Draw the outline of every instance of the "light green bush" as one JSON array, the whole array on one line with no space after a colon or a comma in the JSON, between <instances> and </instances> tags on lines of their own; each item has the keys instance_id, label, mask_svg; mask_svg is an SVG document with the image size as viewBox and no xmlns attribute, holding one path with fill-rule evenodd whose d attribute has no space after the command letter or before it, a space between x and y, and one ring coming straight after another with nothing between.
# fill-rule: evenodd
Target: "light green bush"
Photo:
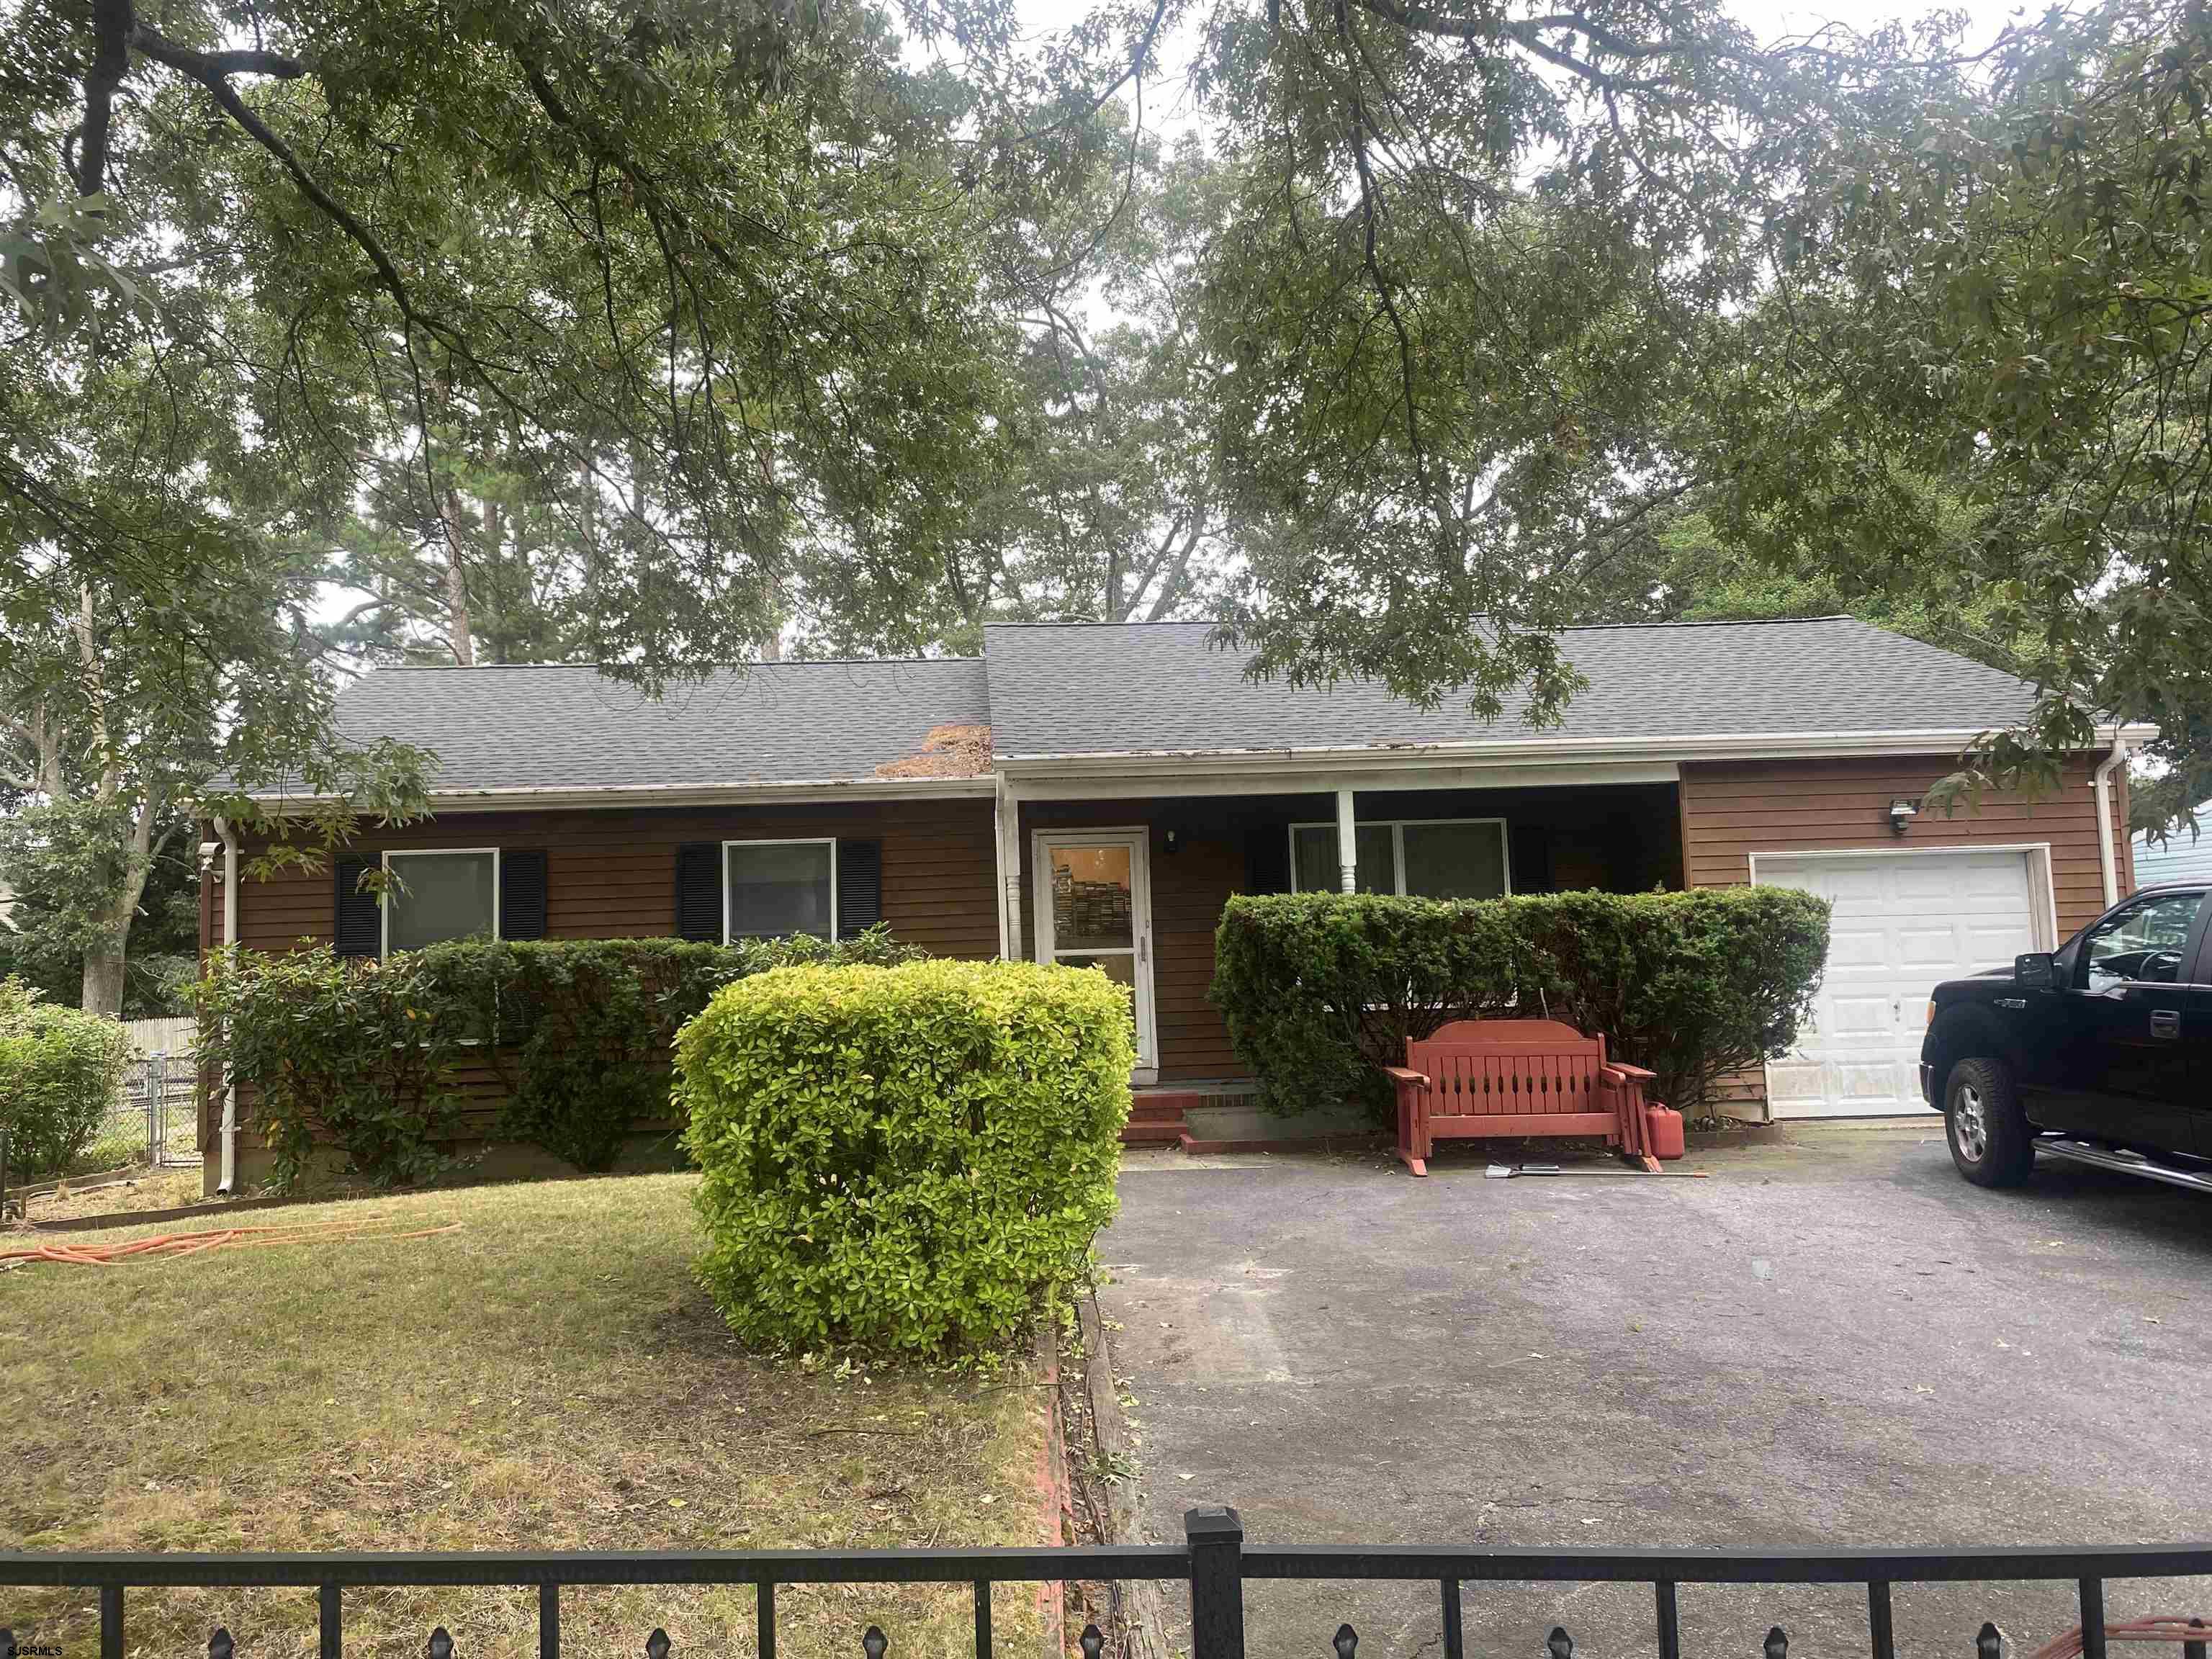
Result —
<instances>
[{"instance_id":1,"label":"light green bush","mask_svg":"<svg viewBox=\"0 0 2212 1659\"><path fill-rule=\"evenodd\" d=\"M697 1200L709 1241L699 1273L736 1332L766 1346L866 1344L933 1358L1004 1345L1039 1304L1085 1274L1093 1237L1114 1215L1120 1132L1127 1115L1134 1036L1127 992L1100 972L1020 963L930 962L891 968L789 968L766 973L722 989L678 1040L678 1097L690 1115L685 1142L705 1174Z\"/></svg>"},{"instance_id":2,"label":"light green bush","mask_svg":"<svg viewBox=\"0 0 2212 1659\"><path fill-rule=\"evenodd\" d=\"M118 1102L131 1053L127 1036L118 1022L42 1000L19 979L0 980L0 1127L8 1133L9 1178L33 1179L64 1172L84 1152L102 1119Z\"/></svg>"}]
</instances>

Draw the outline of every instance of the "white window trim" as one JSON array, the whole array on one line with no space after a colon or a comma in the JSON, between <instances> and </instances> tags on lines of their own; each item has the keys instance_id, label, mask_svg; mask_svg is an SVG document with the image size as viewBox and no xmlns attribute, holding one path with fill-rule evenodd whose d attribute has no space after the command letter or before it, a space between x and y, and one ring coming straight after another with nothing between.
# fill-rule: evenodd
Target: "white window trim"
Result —
<instances>
[{"instance_id":1,"label":"white window trim","mask_svg":"<svg viewBox=\"0 0 2212 1659\"><path fill-rule=\"evenodd\" d=\"M828 942L835 944L838 937L839 897L837 881L837 837L817 837L763 838L726 840L721 843L720 881L723 945L734 944L728 905L729 897L728 857L732 848L779 846L824 846L830 849L830 898ZM770 937L763 935L750 935L746 937Z\"/></svg>"},{"instance_id":2,"label":"white window trim","mask_svg":"<svg viewBox=\"0 0 2212 1659\"><path fill-rule=\"evenodd\" d=\"M492 862L492 939L500 939L502 920L500 910L501 882L501 855L498 847L477 847L471 848L424 848L386 849L380 854L380 866L387 885L380 896L380 960L388 959L391 948L389 944L391 861L393 857L410 858L436 856L490 856Z\"/></svg>"},{"instance_id":3,"label":"white window trim","mask_svg":"<svg viewBox=\"0 0 2212 1659\"><path fill-rule=\"evenodd\" d=\"M1395 895L1405 896L1404 830L1409 827L1493 824L1498 830L1502 872L1502 896L1511 896L1514 892L1510 865L1510 848L1507 821L1503 816L1389 820L1358 820L1354 829L1389 828L1391 831ZM1298 885L1297 835L1302 830L1325 830L1334 833L1338 827L1334 821L1292 822L1286 829L1291 892L1304 890ZM1338 891L1334 887L1315 890Z\"/></svg>"}]
</instances>

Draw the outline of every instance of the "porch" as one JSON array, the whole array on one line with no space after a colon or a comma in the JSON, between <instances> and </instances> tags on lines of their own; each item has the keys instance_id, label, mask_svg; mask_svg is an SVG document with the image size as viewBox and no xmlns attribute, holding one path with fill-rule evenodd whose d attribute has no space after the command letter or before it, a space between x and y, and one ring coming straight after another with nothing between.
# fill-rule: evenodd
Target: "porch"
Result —
<instances>
[{"instance_id":1,"label":"porch","mask_svg":"<svg viewBox=\"0 0 2212 1659\"><path fill-rule=\"evenodd\" d=\"M1138 1021L1139 1094L1132 1139L1176 1139L1183 1106L1249 1089L1219 1014L1208 999L1219 915L1231 895L1324 889L1466 898L1583 889L1631 892L1684 884L1680 790L1668 766L1663 778L1482 787L1310 787L1249 793L1090 794L1010 781L1000 802L1000 868L1010 872L1005 921L1010 955L1100 968L1130 987Z\"/></svg>"}]
</instances>

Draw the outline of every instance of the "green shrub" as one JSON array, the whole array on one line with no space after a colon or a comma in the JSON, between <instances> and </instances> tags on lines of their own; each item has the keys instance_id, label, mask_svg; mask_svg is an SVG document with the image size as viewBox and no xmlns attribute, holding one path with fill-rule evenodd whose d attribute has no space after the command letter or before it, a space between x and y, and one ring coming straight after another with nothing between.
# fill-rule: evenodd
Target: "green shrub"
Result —
<instances>
[{"instance_id":1,"label":"green shrub","mask_svg":"<svg viewBox=\"0 0 2212 1659\"><path fill-rule=\"evenodd\" d=\"M1607 1038L1611 1054L1656 1073L1656 1096L1692 1115L1702 1113L1716 1079L1787 1051L1819 982L1829 939L1826 902L1785 889L1736 887L1628 895L1578 892L1474 902L1315 894L1233 897L1219 924L1212 993L1237 1051L1258 1077L1268 1103L1287 1111L1358 1098L1382 1114L1389 1097L1377 1066L1403 1063L1407 1043L1453 1020L1547 1014Z\"/></svg>"},{"instance_id":2,"label":"green shrub","mask_svg":"<svg viewBox=\"0 0 2212 1659\"><path fill-rule=\"evenodd\" d=\"M42 1001L20 978L0 979L0 1129L9 1136L8 1166L11 1178L33 1179L64 1172L83 1153L103 1118L118 1103L131 1054L127 1036L118 1023L76 1009Z\"/></svg>"},{"instance_id":3,"label":"green shrub","mask_svg":"<svg viewBox=\"0 0 2212 1659\"><path fill-rule=\"evenodd\" d=\"M326 948L216 958L197 989L204 1075L227 1065L252 1097L252 1118L276 1156L275 1184L294 1186L318 1143L338 1148L349 1174L378 1185L415 1184L450 1171L467 1072L495 1073L506 1091L494 1136L537 1144L584 1170L610 1168L632 1131L670 1118L670 1060L675 1035L722 985L792 962L888 963L913 955L879 929L835 945L805 937L719 945L664 939L527 942L458 941L379 961L340 957Z\"/></svg>"},{"instance_id":4,"label":"green shrub","mask_svg":"<svg viewBox=\"0 0 2212 1659\"><path fill-rule=\"evenodd\" d=\"M214 957L195 992L202 1078L228 1074L250 1097L250 1117L274 1156L273 1185L283 1190L296 1186L319 1144L333 1146L343 1156L345 1174L380 1186L417 1184L450 1171L455 1161L443 1146L452 1136L462 1103L454 1076L469 1030L465 1012L443 993L422 955L402 953L385 961L339 957L327 946L283 952L240 951Z\"/></svg>"},{"instance_id":5,"label":"green shrub","mask_svg":"<svg viewBox=\"0 0 2212 1659\"><path fill-rule=\"evenodd\" d=\"M640 1124L667 1120L671 1107L670 1060L676 1035L722 986L776 967L809 963L889 965L921 957L879 927L836 945L806 936L746 941L726 946L668 939L499 943L472 941L436 945L422 953L440 983L477 1008L477 1024L499 1034L493 1057L507 1090L497 1131L501 1138L535 1144L584 1170L611 1168L626 1139Z\"/></svg>"},{"instance_id":6,"label":"green shrub","mask_svg":"<svg viewBox=\"0 0 2212 1659\"><path fill-rule=\"evenodd\" d=\"M710 1241L699 1273L734 1329L749 1340L778 1347L854 1342L933 1357L1004 1343L1039 1301L1075 1282L1086 1268L1092 1237L1114 1214L1120 1131L1127 1115L1134 1036L1126 991L1100 972L1015 962L932 962L890 969L796 968L767 973L720 992L678 1041L678 1091L690 1117L685 1139L705 1176L696 1200Z\"/></svg>"}]
</instances>

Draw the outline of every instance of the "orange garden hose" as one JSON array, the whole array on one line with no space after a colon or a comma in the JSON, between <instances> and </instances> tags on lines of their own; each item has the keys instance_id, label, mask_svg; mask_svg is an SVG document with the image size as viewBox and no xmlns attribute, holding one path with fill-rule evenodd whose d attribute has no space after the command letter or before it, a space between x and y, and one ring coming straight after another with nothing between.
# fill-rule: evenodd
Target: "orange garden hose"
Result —
<instances>
[{"instance_id":1,"label":"orange garden hose","mask_svg":"<svg viewBox=\"0 0 2212 1659\"><path fill-rule=\"evenodd\" d=\"M139 1259L172 1259L226 1248L292 1243L332 1243L366 1240L404 1240L435 1236L459 1230L463 1224L458 1221L396 1232L370 1231L374 1224L386 1218L371 1216L355 1220L292 1227L228 1227L190 1233L162 1234L108 1244L77 1244L57 1240L13 1249L0 1249L0 1262L40 1261L82 1265L112 1266Z\"/></svg>"},{"instance_id":2,"label":"orange garden hose","mask_svg":"<svg viewBox=\"0 0 2212 1659\"><path fill-rule=\"evenodd\" d=\"M2176 1615L2156 1615L2105 1626L2107 1642L2121 1641L2201 1644L2212 1638L2212 1626L2201 1620ZM2084 1650L2081 1628L2078 1626L2069 1629L2035 1651L2030 1659L2076 1659Z\"/></svg>"}]
</instances>

